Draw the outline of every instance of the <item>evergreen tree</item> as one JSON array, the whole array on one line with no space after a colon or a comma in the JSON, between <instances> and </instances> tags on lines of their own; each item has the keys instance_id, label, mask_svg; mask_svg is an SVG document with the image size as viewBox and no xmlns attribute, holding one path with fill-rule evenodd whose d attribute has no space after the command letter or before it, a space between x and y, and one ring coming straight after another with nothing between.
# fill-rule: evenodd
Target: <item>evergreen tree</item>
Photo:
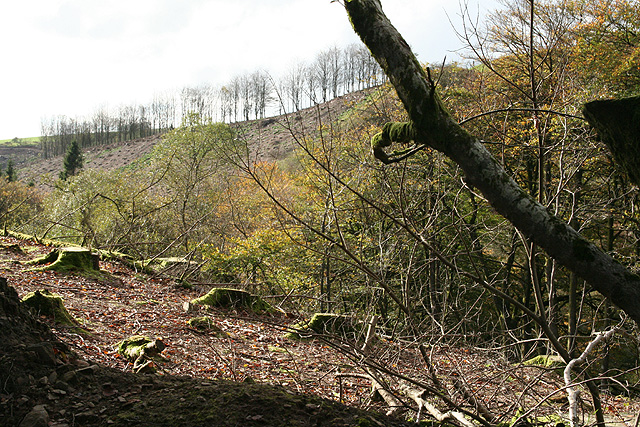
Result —
<instances>
[{"instance_id":1,"label":"evergreen tree","mask_svg":"<svg viewBox=\"0 0 640 427\"><path fill-rule=\"evenodd\" d=\"M9 159L11 160L8 160L6 173L7 181L9 182L13 182L17 181L17 173L15 169L13 160Z\"/></svg>"},{"instance_id":2,"label":"evergreen tree","mask_svg":"<svg viewBox=\"0 0 640 427\"><path fill-rule=\"evenodd\" d=\"M75 175L83 166L83 159L81 151L77 141L74 140L69 147L65 156L63 165L64 169L60 174L60 178L64 180L71 176Z\"/></svg>"}]
</instances>

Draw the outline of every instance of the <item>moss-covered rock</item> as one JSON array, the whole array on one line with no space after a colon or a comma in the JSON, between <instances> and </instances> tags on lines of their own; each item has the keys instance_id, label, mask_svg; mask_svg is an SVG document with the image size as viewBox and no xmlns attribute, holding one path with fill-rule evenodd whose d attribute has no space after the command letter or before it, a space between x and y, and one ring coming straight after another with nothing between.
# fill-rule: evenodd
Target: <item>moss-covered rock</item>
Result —
<instances>
[{"instance_id":1,"label":"moss-covered rock","mask_svg":"<svg viewBox=\"0 0 640 427\"><path fill-rule=\"evenodd\" d=\"M232 288L213 288L205 295L191 301L191 305L201 305L219 308L243 308L258 313L275 313L280 311L265 301L261 298L246 291Z\"/></svg>"},{"instance_id":2,"label":"moss-covered rock","mask_svg":"<svg viewBox=\"0 0 640 427\"><path fill-rule=\"evenodd\" d=\"M23 304L33 309L36 313L53 319L56 323L69 326L76 326L76 322L64 306L62 297L58 295L54 294L47 290L43 289L28 293L22 300Z\"/></svg>"},{"instance_id":3,"label":"moss-covered rock","mask_svg":"<svg viewBox=\"0 0 640 427\"><path fill-rule=\"evenodd\" d=\"M78 247L66 247L64 248L55 248L48 254L42 257L26 262L27 265L42 265L33 270L46 271L69 272L99 273L99 255L94 253L89 249Z\"/></svg>"},{"instance_id":4,"label":"moss-covered rock","mask_svg":"<svg viewBox=\"0 0 640 427\"><path fill-rule=\"evenodd\" d=\"M160 338L152 339L145 336L136 335L122 341L117 344L116 348L116 352L135 365L133 367L134 372L151 372L155 371L152 361L160 361L164 360L160 353L167 347Z\"/></svg>"},{"instance_id":5,"label":"moss-covered rock","mask_svg":"<svg viewBox=\"0 0 640 427\"><path fill-rule=\"evenodd\" d=\"M229 335L221 329L215 322L212 318L205 316L200 317L192 318L186 323L191 327L198 330L213 333L216 337L225 338Z\"/></svg>"},{"instance_id":6,"label":"moss-covered rock","mask_svg":"<svg viewBox=\"0 0 640 427\"><path fill-rule=\"evenodd\" d=\"M560 356L554 355L540 355L533 358L527 360L523 362L524 365L529 366L538 366L551 369L563 369L566 367L566 363Z\"/></svg>"},{"instance_id":7,"label":"moss-covered rock","mask_svg":"<svg viewBox=\"0 0 640 427\"><path fill-rule=\"evenodd\" d=\"M349 339L356 339L358 330L363 329L358 326L352 316L341 315L330 313L315 313L310 320L301 322L290 327L292 331L287 333L285 336L292 339L302 339L311 337L317 335L336 334Z\"/></svg>"}]
</instances>

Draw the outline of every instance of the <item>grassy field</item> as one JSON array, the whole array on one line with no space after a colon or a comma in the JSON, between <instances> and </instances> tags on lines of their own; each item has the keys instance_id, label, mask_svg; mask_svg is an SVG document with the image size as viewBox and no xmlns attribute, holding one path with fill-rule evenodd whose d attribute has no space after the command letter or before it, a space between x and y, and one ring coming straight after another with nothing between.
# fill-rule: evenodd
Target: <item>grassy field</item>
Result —
<instances>
[{"instance_id":1,"label":"grassy field","mask_svg":"<svg viewBox=\"0 0 640 427\"><path fill-rule=\"evenodd\" d=\"M0 145L5 146L23 146L27 145L34 146L38 145L40 143L41 137L37 137L23 138L17 138L0 140Z\"/></svg>"}]
</instances>

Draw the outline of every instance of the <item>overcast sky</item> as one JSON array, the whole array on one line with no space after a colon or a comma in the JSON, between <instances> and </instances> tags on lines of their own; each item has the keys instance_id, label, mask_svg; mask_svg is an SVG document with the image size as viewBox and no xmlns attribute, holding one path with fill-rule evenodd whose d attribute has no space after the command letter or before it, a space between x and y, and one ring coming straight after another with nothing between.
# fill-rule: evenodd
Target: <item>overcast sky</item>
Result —
<instances>
[{"instance_id":1,"label":"overcast sky","mask_svg":"<svg viewBox=\"0 0 640 427\"><path fill-rule=\"evenodd\" d=\"M204 83L219 86L244 73L263 69L277 78L298 63L312 61L318 53L333 46L344 47L357 41L341 3L328 0L22 0L3 3L0 19L0 139L39 136L42 118L60 115L70 117L89 116L101 106L115 107L150 102L154 94ZM457 58L453 52L461 46L454 33L449 20L459 27L459 3L451 0L382 0L384 10L423 62L441 62L446 55L448 59ZM470 10L482 13L495 8L495 0L469 0Z\"/></svg>"}]
</instances>

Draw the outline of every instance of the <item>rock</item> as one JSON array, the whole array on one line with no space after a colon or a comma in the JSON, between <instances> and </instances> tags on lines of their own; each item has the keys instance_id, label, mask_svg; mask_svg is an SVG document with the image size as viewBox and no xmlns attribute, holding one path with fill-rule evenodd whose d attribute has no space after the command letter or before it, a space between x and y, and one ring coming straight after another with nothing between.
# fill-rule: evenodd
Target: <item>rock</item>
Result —
<instances>
[{"instance_id":1,"label":"rock","mask_svg":"<svg viewBox=\"0 0 640 427\"><path fill-rule=\"evenodd\" d=\"M95 374L98 370L99 369L98 365L90 365L90 366L79 369L75 372L80 375L91 375Z\"/></svg>"},{"instance_id":2,"label":"rock","mask_svg":"<svg viewBox=\"0 0 640 427\"><path fill-rule=\"evenodd\" d=\"M27 414L19 425L19 427L47 427L49 422L49 415L46 410L44 405L37 405Z\"/></svg>"},{"instance_id":3,"label":"rock","mask_svg":"<svg viewBox=\"0 0 640 427\"><path fill-rule=\"evenodd\" d=\"M43 343L38 343L27 346L26 350L34 353L37 361L43 365L49 366L53 366L56 364L56 360L52 345L47 342L41 342Z\"/></svg>"},{"instance_id":4,"label":"rock","mask_svg":"<svg viewBox=\"0 0 640 427\"><path fill-rule=\"evenodd\" d=\"M183 310L185 313L189 313L193 311L194 309L194 307L192 303L188 301L185 301L183 304Z\"/></svg>"},{"instance_id":5,"label":"rock","mask_svg":"<svg viewBox=\"0 0 640 427\"><path fill-rule=\"evenodd\" d=\"M81 425L85 425L94 424L98 422L99 418L94 412L90 411L84 411L86 412L81 412L74 415L74 418L77 423Z\"/></svg>"}]
</instances>

